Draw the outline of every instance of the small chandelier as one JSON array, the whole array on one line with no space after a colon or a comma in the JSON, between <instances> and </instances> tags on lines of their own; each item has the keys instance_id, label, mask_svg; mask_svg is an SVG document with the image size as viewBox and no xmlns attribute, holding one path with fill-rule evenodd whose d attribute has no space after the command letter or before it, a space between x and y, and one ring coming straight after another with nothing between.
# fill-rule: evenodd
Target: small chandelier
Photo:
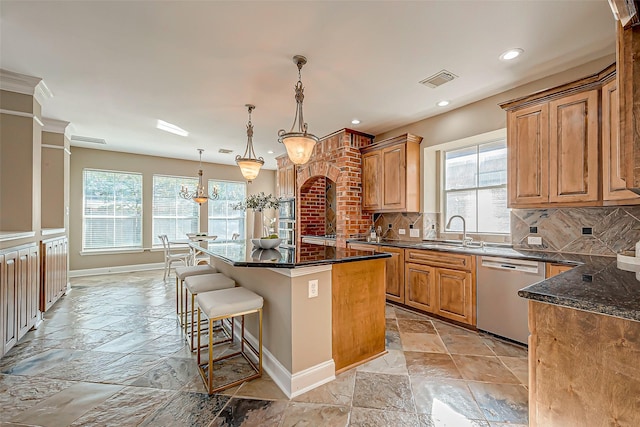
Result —
<instances>
[{"instance_id":1,"label":"small chandelier","mask_svg":"<svg viewBox=\"0 0 640 427\"><path fill-rule=\"evenodd\" d=\"M198 184L196 190L191 193L186 186L182 184L179 194L181 198L189 200L189 198L200 205L207 202L209 199L214 200L218 199L218 188L214 187L211 195L208 194L204 187L202 178L203 174L202 168L202 164L201 160L204 149L198 149L200 159L199 164L200 164L198 174Z\"/></svg>"},{"instance_id":2,"label":"small chandelier","mask_svg":"<svg viewBox=\"0 0 640 427\"><path fill-rule=\"evenodd\" d=\"M264 163L264 159L261 157L257 158L253 148L252 138L253 136L253 126L251 120L251 114L255 107L254 105L250 104L244 105L248 108L249 118L247 126L247 145L243 157L237 155L235 159L237 164L240 168L242 174L246 180L250 183L257 177Z\"/></svg>"},{"instance_id":3,"label":"small chandelier","mask_svg":"<svg viewBox=\"0 0 640 427\"><path fill-rule=\"evenodd\" d=\"M301 81L301 72L302 66L306 64L307 60L304 56L297 55L292 58L298 68L299 78L295 87L296 113L292 127L290 131L286 133L284 129L279 130L278 135L278 141L284 144L287 150L288 156L293 163L300 165L307 163L311 156L313 149L319 138L314 135L307 132L307 123L304 122L303 115L303 110L304 88Z\"/></svg>"}]
</instances>

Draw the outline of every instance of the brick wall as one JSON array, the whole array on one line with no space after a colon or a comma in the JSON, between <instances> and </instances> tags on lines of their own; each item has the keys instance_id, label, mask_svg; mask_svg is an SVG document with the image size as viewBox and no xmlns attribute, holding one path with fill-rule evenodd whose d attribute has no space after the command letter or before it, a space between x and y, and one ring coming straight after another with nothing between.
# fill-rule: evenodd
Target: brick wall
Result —
<instances>
[{"instance_id":1,"label":"brick wall","mask_svg":"<svg viewBox=\"0 0 640 427\"><path fill-rule=\"evenodd\" d=\"M300 225L300 235L322 235L326 234L325 229L326 203L325 190L327 178L323 176L319 177L315 177L309 180L303 185L299 191L299 199L301 224Z\"/></svg>"},{"instance_id":2,"label":"brick wall","mask_svg":"<svg viewBox=\"0 0 640 427\"><path fill-rule=\"evenodd\" d=\"M344 129L322 139L315 147L310 162L302 166L298 167L296 184L298 197L297 210L299 220L298 231L298 236L305 234L302 228L306 222L315 222L314 211L303 207L306 199L305 193L314 187L315 180L322 177L335 182L336 199L335 226L337 247L346 247L346 240L354 235L361 234L369 230L373 223L371 213L362 212L361 155L359 149L372 143L374 136L362 134L348 129Z\"/></svg>"}]
</instances>

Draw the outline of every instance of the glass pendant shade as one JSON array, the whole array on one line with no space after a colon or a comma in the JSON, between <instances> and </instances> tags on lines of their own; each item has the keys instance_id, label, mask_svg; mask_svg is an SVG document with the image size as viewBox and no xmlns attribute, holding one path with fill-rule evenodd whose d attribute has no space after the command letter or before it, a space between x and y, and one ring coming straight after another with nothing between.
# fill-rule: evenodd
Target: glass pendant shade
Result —
<instances>
[{"instance_id":1,"label":"glass pendant shade","mask_svg":"<svg viewBox=\"0 0 640 427\"><path fill-rule=\"evenodd\" d=\"M304 56L297 55L292 58L298 67L299 79L295 87L296 112L291 130L287 133L283 128L278 132L279 142L285 145L289 159L295 164L300 165L307 163L310 159L315 145L320 139L307 131L308 125L304 122L303 113L304 88L301 81L301 71L302 67L307 61Z\"/></svg>"},{"instance_id":2,"label":"glass pendant shade","mask_svg":"<svg viewBox=\"0 0 640 427\"><path fill-rule=\"evenodd\" d=\"M200 157L200 168L198 172L198 184L194 192L189 191L187 187L183 185L180 192L178 193L181 198L186 199L190 199L199 204L200 205L207 202L209 199L213 200L218 199L219 196L217 187L214 187L210 196L207 192L203 184L203 174L201 160L203 149L198 149Z\"/></svg>"},{"instance_id":3,"label":"glass pendant shade","mask_svg":"<svg viewBox=\"0 0 640 427\"><path fill-rule=\"evenodd\" d=\"M247 126L247 145L243 157L237 155L235 159L237 164L240 168L243 177L250 183L258 176L260 169L264 163L264 159L261 157L257 158L253 148L252 138L253 136L253 126L251 120L251 114L255 106L251 104L246 104L249 114L249 118Z\"/></svg>"},{"instance_id":4,"label":"glass pendant shade","mask_svg":"<svg viewBox=\"0 0 640 427\"><path fill-rule=\"evenodd\" d=\"M288 134L281 137L281 142L285 145L288 156L293 163L299 165L305 164L309 161L315 145L317 141L317 138L308 136L292 134Z\"/></svg>"}]
</instances>

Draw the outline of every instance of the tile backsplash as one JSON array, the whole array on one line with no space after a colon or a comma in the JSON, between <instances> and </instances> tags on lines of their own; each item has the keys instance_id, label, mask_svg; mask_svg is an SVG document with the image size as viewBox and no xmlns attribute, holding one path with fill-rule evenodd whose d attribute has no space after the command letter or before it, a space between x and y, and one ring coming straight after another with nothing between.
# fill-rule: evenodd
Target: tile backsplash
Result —
<instances>
[{"instance_id":1,"label":"tile backsplash","mask_svg":"<svg viewBox=\"0 0 640 427\"><path fill-rule=\"evenodd\" d=\"M380 226L383 231L383 238L391 240L410 241L419 241L423 239L424 230L423 229L423 219L430 214L414 213L383 213L379 214L374 214L374 226L376 227ZM415 229L419 230L419 237L410 237L410 229ZM399 234L399 229L405 229L405 234L403 235ZM388 228L390 224L392 228Z\"/></svg>"},{"instance_id":2,"label":"tile backsplash","mask_svg":"<svg viewBox=\"0 0 640 427\"><path fill-rule=\"evenodd\" d=\"M511 214L511 235L514 248L569 253L614 256L619 252L633 249L640 238L640 206L622 206L618 207L530 209L512 209ZM542 245L531 245L527 242L529 236L542 237Z\"/></svg>"}]
</instances>

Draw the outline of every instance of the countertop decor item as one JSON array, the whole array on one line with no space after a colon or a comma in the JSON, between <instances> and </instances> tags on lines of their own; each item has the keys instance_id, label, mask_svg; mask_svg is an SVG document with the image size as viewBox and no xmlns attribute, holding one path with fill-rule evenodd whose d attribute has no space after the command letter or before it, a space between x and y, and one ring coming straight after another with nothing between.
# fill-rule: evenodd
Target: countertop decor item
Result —
<instances>
[{"instance_id":1,"label":"countertop decor item","mask_svg":"<svg viewBox=\"0 0 640 427\"><path fill-rule=\"evenodd\" d=\"M254 213L253 231L252 238L259 238L264 236L264 220L263 211L266 209L277 209L279 206L279 199L271 194L265 195L264 191L259 193L250 195L242 202L232 205L232 209L241 210L252 209Z\"/></svg>"},{"instance_id":2,"label":"countertop decor item","mask_svg":"<svg viewBox=\"0 0 640 427\"><path fill-rule=\"evenodd\" d=\"M255 105L249 104L244 105L248 108L249 118L247 126L247 145L243 156L237 155L235 160L240 169L242 174L246 180L250 183L258 176L260 169L264 164L264 159L261 157L257 157L254 151L252 139L253 135L253 126L251 120L251 112L255 109Z\"/></svg>"},{"instance_id":3,"label":"countertop decor item","mask_svg":"<svg viewBox=\"0 0 640 427\"><path fill-rule=\"evenodd\" d=\"M304 88L301 79L301 68L308 62L304 56L298 55L293 56L293 62L297 65L299 77L295 87L296 111L293 124L289 132L282 129L278 131L278 141L284 144L286 148L288 156L293 163L299 165L307 163L311 156L315 144L319 141L319 137L307 132L308 126L303 117L303 112Z\"/></svg>"},{"instance_id":4,"label":"countertop decor item","mask_svg":"<svg viewBox=\"0 0 640 427\"><path fill-rule=\"evenodd\" d=\"M208 194L203 184L202 158L202 154L205 149L198 149L200 159L199 162L198 180L198 184L196 188L193 192L189 191L185 185L182 186L179 195L184 199L191 199L200 205L207 202L209 199L214 200L218 199L218 188L214 187L211 195Z\"/></svg>"},{"instance_id":5,"label":"countertop decor item","mask_svg":"<svg viewBox=\"0 0 640 427\"><path fill-rule=\"evenodd\" d=\"M254 246L255 246L262 249L271 249L275 248L280 245L280 243L283 241L279 238L253 238L251 240Z\"/></svg>"}]
</instances>

